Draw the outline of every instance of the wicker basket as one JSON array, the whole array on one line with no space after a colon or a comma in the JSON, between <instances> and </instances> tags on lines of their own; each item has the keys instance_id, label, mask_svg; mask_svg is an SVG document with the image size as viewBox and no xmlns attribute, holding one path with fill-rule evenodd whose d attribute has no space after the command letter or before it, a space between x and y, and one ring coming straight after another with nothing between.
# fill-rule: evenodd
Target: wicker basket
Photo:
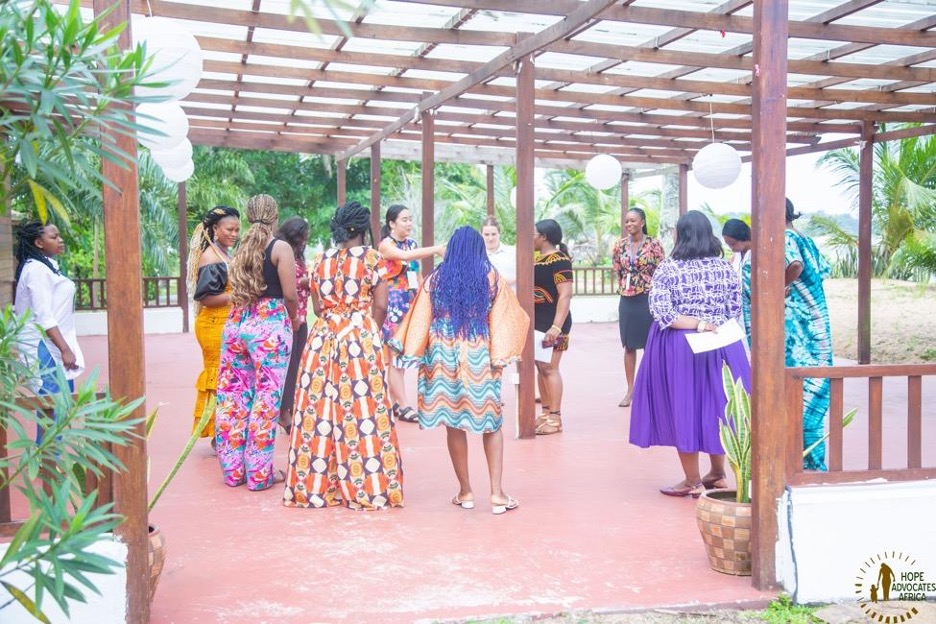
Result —
<instances>
[{"instance_id":1,"label":"wicker basket","mask_svg":"<svg viewBox=\"0 0 936 624\"><path fill-rule=\"evenodd\" d=\"M743 576L751 576L751 503L735 503L736 494L735 490L715 490L704 493L699 499L696 512L697 523L705 545L710 565L716 571L727 574Z\"/></svg>"},{"instance_id":2,"label":"wicker basket","mask_svg":"<svg viewBox=\"0 0 936 624\"><path fill-rule=\"evenodd\" d=\"M160 576L163 570L166 554L166 542L165 538L158 527L154 525L149 525L149 539L148 558L150 573L150 583L149 587L150 599L150 603L153 600Z\"/></svg>"}]
</instances>

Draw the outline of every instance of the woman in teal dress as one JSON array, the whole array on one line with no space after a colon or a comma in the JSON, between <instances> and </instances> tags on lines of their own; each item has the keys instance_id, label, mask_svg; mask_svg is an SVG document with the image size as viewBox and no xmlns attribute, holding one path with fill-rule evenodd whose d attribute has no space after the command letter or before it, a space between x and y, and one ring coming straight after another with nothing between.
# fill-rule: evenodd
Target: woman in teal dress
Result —
<instances>
[{"instance_id":1,"label":"woman in teal dress","mask_svg":"<svg viewBox=\"0 0 936 624\"><path fill-rule=\"evenodd\" d=\"M788 367L830 366L833 362L832 344L828 309L822 281L830 274L830 267L812 240L795 229L793 221L801 216L794 211L794 205L787 198L786 204L785 257L785 282L787 286L785 304L785 362ZM804 379L803 445L805 449L823 437L830 400L830 383L828 379ZM820 444L804 458L803 465L806 470L827 471L825 460L825 444Z\"/></svg>"}]
</instances>

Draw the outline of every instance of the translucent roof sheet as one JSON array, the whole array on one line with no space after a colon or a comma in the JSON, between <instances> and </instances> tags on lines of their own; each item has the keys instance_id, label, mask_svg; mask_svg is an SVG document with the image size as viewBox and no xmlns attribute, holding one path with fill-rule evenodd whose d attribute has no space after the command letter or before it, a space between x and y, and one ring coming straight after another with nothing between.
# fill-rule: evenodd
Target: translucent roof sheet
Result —
<instances>
[{"instance_id":1,"label":"translucent roof sheet","mask_svg":"<svg viewBox=\"0 0 936 624\"><path fill-rule=\"evenodd\" d=\"M355 2L336 5L334 12L322 3L311 3L322 33L310 33L301 18L289 20L289 0L151 0L153 14L171 19L200 38L206 66L200 84L184 105L199 120L197 141L245 147L262 136L262 145L282 149L311 149L346 156L348 148L376 141L420 141L422 127L412 123L415 110L436 109L436 130L448 142L473 147L461 153L481 155L513 147L513 126L517 113L518 57L509 46L535 40L533 99L539 151L552 157L587 159L598 152L626 153L638 166L643 153L648 163L685 164L703 141L710 114L748 150L751 134L752 2L732 11L724 0L637 0L626 5L617 3L573 25L568 24L587 3L491 1L457 0L429 4L406 0L375 0L368 7ZM936 116L936 15L933 3L922 0L888 0L863 3L852 0L789 0L788 76L789 132L818 143L824 133L860 130L860 121L933 123ZM568 28L547 41L546 34L551 26ZM579 7L568 15L556 15L560 6ZM350 20L343 30L334 19Z\"/></svg>"}]
</instances>

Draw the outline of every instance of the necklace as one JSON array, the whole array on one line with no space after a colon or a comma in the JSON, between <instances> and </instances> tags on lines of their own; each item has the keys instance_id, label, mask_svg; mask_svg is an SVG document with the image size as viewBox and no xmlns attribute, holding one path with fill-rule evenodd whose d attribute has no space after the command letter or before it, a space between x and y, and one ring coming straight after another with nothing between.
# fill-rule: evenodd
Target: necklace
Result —
<instances>
[{"instance_id":1,"label":"necklace","mask_svg":"<svg viewBox=\"0 0 936 624\"><path fill-rule=\"evenodd\" d=\"M212 241L211 244L212 246L218 254L220 259L226 264L228 264L228 261L232 259L232 255L225 249L219 245L216 241Z\"/></svg>"}]
</instances>

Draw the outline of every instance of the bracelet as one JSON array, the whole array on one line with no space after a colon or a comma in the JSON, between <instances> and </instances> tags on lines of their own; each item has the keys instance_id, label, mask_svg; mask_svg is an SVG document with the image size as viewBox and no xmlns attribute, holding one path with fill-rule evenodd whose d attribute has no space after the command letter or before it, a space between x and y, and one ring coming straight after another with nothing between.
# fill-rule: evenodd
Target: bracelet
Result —
<instances>
[{"instance_id":1,"label":"bracelet","mask_svg":"<svg viewBox=\"0 0 936 624\"><path fill-rule=\"evenodd\" d=\"M704 329L706 325L706 323L704 320L700 320L700 321L697 327L697 332L704 332Z\"/></svg>"},{"instance_id":2,"label":"bracelet","mask_svg":"<svg viewBox=\"0 0 936 624\"><path fill-rule=\"evenodd\" d=\"M551 325L550 329L554 329L561 334L562 332L561 328L553 324L554 325Z\"/></svg>"}]
</instances>

